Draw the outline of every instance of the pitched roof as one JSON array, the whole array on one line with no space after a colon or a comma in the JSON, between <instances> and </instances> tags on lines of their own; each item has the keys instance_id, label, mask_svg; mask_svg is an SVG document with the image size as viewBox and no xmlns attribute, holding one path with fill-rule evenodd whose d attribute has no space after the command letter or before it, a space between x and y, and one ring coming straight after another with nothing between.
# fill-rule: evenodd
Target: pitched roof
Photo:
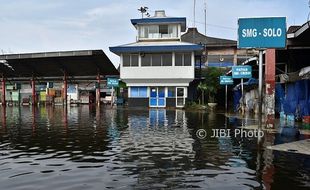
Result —
<instances>
[{"instance_id":1,"label":"pitched roof","mask_svg":"<svg viewBox=\"0 0 310 190\"><path fill-rule=\"evenodd\" d=\"M294 26L290 26L287 31L287 34L294 33L301 28L301 26L293 25Z\"/></svg>"},{"instance_id":2,"label":"pitched roof","mask_svg":"<svg viewBox=\"0 0 310 190\"><path fill-rule=\"evenodd\" d=\"M181 40L184 42L188 42L198 44L204 44L208 47L226 47L228 46L233 47L237 46L237 41L233 40L218 38L206 36L198 32L197 28L188 28L187 32L181 36Z\"/></svg>"}]
</instances>

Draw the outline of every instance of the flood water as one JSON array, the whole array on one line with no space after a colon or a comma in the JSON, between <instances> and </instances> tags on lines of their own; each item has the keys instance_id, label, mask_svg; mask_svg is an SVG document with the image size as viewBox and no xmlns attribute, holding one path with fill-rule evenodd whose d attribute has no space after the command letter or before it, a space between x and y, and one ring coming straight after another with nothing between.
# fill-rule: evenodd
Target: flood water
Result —
<instances>
[{"instance_id":1,"label":"flood water","mask_svg":"<svg viewBox=\"0 0 310 190\"><path fill-rule=\"evenodd\" d=\"M91 106L69 107L66 112L62 107L14 107L0 108L0 190L15 189L101 189L226 189L230 190L251 189L310 189L310 156L267 150L265 146L309 138L303 135L297 136L285 136L273 133L265 134L261 148L257 148L257 138L243 138L239 137L198 139L196 135L197 129L204 129L209 133L213 129L226 127L232 130L235 126L256 124L256 120L252 118L243 119L231 117L227 119L224 114L216 113L186 112L182 110L146 109L135 109L131 110L123 108L114 109L101 107L100 109Z\"/></svg>"}]
</instances>

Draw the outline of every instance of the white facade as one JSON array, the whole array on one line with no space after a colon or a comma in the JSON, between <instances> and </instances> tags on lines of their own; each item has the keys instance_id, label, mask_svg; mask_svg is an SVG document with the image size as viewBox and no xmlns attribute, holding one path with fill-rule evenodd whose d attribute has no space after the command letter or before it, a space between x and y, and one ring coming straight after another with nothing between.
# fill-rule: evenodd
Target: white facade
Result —
<instances>
[{"instance_id":1,"label":"white facade","mask_svg":"<svg viewBox=\"0 0 310 190\"><path fill-rule=\"evenodd\" d=\"M110 50L120 56L120 78L128 87L128 96L130 103L140 105L151 107L183 107L188 94L187 90L190 82L194 80L195 66L195 52L202 48L198 45L189 43L181 42L181 32L184 32L186 27L186 19L183 17L166 17L164 11L156 11L155 17L138 19L133 19L132 22L137 31L136 42L129 44L110 48Z\"/></svg>"},{"instance_id":2,"label":"white facade","mask_svg":"<svg viewBox=\"0 0 310 190\"><path fill-rule=\"evenodd\" d=\"M123 54L121 55L120 74L120 78L128 85L135 85L135 83L155 83L157 86L159 82L164 83L168 83L164 85L167 85L172 82L172 85L184 85L188 86L188 83L194 79L194 52L191 53L191 66L176 66L175 61L175 53L172 53L172 66L141 66L141 57L139 54L139 61L138 66L130 67L132 66L126 67L123 66ZM153 86L154 84L150 85Z\"/></svg>"}]
</instances>

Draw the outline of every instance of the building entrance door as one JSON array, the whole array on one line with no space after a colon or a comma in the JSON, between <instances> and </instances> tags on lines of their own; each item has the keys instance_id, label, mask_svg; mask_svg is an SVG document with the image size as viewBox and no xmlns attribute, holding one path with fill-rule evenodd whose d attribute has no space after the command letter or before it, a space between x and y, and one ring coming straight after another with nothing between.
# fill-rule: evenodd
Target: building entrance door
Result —
<instances>
[{"instance_id":1,"label":"building entrance door","mask_svg":"<svg viewBox=\"0 0 310 190\"><path fill-rule=\"evenodd\" d=\"M177 87L176 90L176 107L184 107L185 103L185 88L183 87Z\"/></svg>"},{"instance_id":2,"label":"building entrance door","mask_svg":"<svg viewBox=\"0 0 310 190\"><path fill-rule=\"evenodd\" d=\"M150 107L165 107L166 105L165 91L165 87L151 87L150 90L150 98L149 103Z\"/></svg>"}]
</instances>

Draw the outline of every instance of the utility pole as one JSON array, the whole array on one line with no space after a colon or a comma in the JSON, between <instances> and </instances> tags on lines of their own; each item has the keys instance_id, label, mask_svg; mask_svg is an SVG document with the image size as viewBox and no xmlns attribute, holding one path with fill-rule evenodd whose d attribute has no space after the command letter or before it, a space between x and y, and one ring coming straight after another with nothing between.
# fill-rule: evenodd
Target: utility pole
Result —
<instances>
[{"instance_id":1,"label":"utility pole","mask_svg":"<svg viewBox=\"0 0 310 190\"><path fill-rule=\"evenodd\" d=\"M205 0L204 5L204 13L205 19L204 17L205 21L204 19L205 28L205 32L204 30L205 34L204 32L205 36L208 34L206 34L207 28L207 0Z\"/></svg>"},{"instance_id":2,"label":"utility pole","mask_svg":"<svg viewBox=\"0 0 310 190\"><path fill-rule=\"evenodd\" d=\"M196 0L194 0L193 14L193 18L194 16L193 21L194 19L193 27L196 27L196 19L195 21L196 15Z\"/></svg>"}]
</instances>

